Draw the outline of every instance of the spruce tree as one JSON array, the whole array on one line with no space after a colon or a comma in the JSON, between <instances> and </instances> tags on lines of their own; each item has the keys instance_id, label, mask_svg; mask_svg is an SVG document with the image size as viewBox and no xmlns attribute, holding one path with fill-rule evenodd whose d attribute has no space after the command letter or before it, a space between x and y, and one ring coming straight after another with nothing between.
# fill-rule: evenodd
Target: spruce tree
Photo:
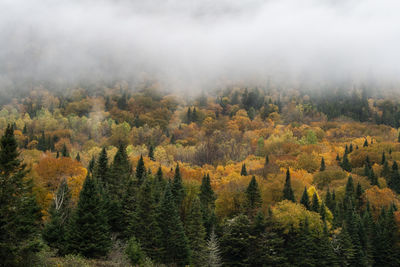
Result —
<instances>
[{"instance_id":1,"label":"spruce tree","mask_svg":"<svg viewBox=\"0 0 400 267\"><path fill-rule=\"evenodd\" d=\"M399 194L400 192L400 175L398 170L398 166L396 161L394 161L392 167L392 169L389 182L388 185L392 190Z\"/></svg>"},{"instance_id":2,"label":"spruce tree","mask_svg":"<svg viewBox=\"0 0 400 267\"><path fill-rule=\"evenodd\" d=\"M176 206L178 209L179 210L180 210L185 194L184 188L182 182L181 174L180 173L179 164L177 164L175 169L175 173L174 178L172 184L172 190L171 190L175 200Z\"/></svg>"},{"instance_id":3,"label":"spruce tree","mask_svg":"<svg viewBox=\"0 0 400 267\"><path fill-rule=\"evenodd\" d=\"M79 152L78 152L76 157L76 161L80 162L81 160Z\"/></svg>"},{"instance_id":4,"label":"spruce tree","mask_svg":"<svg viewBox=\"0 0 400 267\"><path fill-rule=\"evenodd\" d=\"M345 153L343 157L341 165L342 169L346 171L351 172L352 168L352 167L348 159L348 155Z\"/></svg>"},{"instance_id":5,"label":"spruce tree","mask_svg":"<svg viewBox=\"0 0 400 267\"><path fill-rule=\"evenodd\" d=\"M255 215L256 211L260 208L262 204L262 200L260 190L257 182L255 176L252 176L252 178L246 190L246 205L248 209L249 214L251 217Z\"/></svg>"},{"instance_id":6,"label":"spruce tree","mask_svg":"<svg viewBox=\"0 0 400 267\"><path fill-rule=\"evenodd\" d=\"M206 237L206 233L203 222L202 215L200 199L197 196L193 201L191 206L190 211L186 219L185 227L185 231L188 241L189 247L191 251L191 263L195 266L202 266L203 262L203 256L206 250L206 243L205 239Z\"/></svg>"},{"instance_id":7,"label":"spruce tree","mask_svg":"<svg viewBox=\"0 0 400 267\"><path fill-rule=\"evenodd\" d=\"M62 157L69 157L69 153L66 145L64 142L61 152Z\"/></svg>"},{"instance_id":8,"label":"spruce tree","mask_svg":"<svg viewBox=\"0 0 400 267\"><path fill-rule=\"evenodd\" d=\"M162 263L167 264L175 264L178 266L183 266L189 263L190 251L187 240L177 207L176 206L175 198L172 193L170 184L168 184L166 188L165 193L161 202L158 212L158 224L161 230L161 241L163 252Z\"/></svg>"},{"instance_id":9,"label":"spruce tree","mask_svg":"<svg viewBox=\"0 0 400 267\"><path fill-rule=\"evenodd\" d=\"M192 112L190 106L187 111L186 117L186 121L188 124L192 122Z\"/></svg>"},{"instance_id":10,"label":"spruce tree","mask_svg":"<svg viewBox=\"0 0 400 267\"><path fill-rule=\"evenodd\" d=\"M324 171L326 169L324 157L322 157L320 167L320 171Z\"/></svg>"},{"instance_id":11,"label":"spruce tree","mask_svg":"<svg viewBox=\"0 0 400 267\"><path fill-rule=\"evenodd\" d=\"M155 260L159 260L161 257L161 231L157 223L156 204L154 200L153 194L151 186L151 182L147 179L142 185L137 196L136 210L135 210L133 218L128 226L130 230L140 243L143 250L146 254L148 256Z\"/></svg>"},{"instance_id":12,"label":"spruce tree","mask_svg":"<svg viewBox=\"0 0 400 267\"><path fill-rule=\"evenodd\" d=\"M155 161L154 154L154 148L151 144L149 147L148 157L153 161Z\"/></svg>"},{"instance_id":13,"label":"spruce tree","mask_svg":"<svg viewBox=\"0 0 400 267\"><path fill-rule=\"evenodd\" d=\"M145 179L146 170L144 162L142 155L141 155L137 164L136 169L136 177L138 185L139 186L143 183L144 177Z\"/></svg>"},{"instance_id":14,"label":"spruce tree","mask_svg":"<svg viewBox=\"0 0 400 267\"><path fill-rule=\"evenodd\" d=\"M240 175L243 176L247 176L248 174L247 175L246 164L244 163L243 162Z\"/></svg>"},{"instance_id":15,"label":"spruce tree","mask_svg":"<svg viewBox=\"0 0 400 267\"><path fill-rule=\"evenodd\" d=\"M17 150L17 142L14 136L14 131L12 126L8 125L3 136L0 139L0 227L0 258L2 266L22 266L27 265L27 260L40 248L38 235L39 231L39 225L41 218L41 214L39 206L37 205L36 198L32 190L32 180L26 178L27 171L25 166L19 159L19 153Z\"/></svg>"},{"instance_id":16,"label":"spruce tree","mask_svg":"<svg viewBox=\"0 0 400 267\"><path fill-rule=\"evenodd\" d=\"M126 151L124 144L120 144L117 152L114 158L114 160L110 167L108 174L108 182L107 187L110 194L111 199L116 200L120 200L125 190L125 187L129 180L131 173L131 167Z\"/></svg>"},{"instance_id":17,"label":"spruce tree","mask_svg":"<svg viewBox=\"0 0 400 267\"><path fill-rule=\"evenodd\" d=\"M204 264L204 266L209 267L218 267L222 266L222 259L220 250L219 246L219 242L215 233L214 229L211 230L210 236L207 242L206 249Z\"/></svg>"},{"instance_id":18,"label":"spruce tree","mask_svg":"<svg viewBox=\"0 0 400 267\"><path fill-rule=\"evenodd\" d=\"M105 147L103 147L93 169L93 176L103 187L107 186L109 182L108 171L108 160L107 153Z\"/></svg>"},{"instance_id":19,"label":"spruce tree","mask_svg":"<svg viewBox=\"0 0 400 267\"><path fill-rule=\"evenodd\" d=\"M368 142L366 138L363 144L363 147L368 147Z\"/></svg>"},{"instance_id":20,"label":"spruce tree","mask_svg":"<svg viewBox=\"0 0 400 267\"><path fill-rule=\"evenodd\" d=\"M311 210L318 213L320 210L320 206L318 197L316 193L314 193L312 199L312 201Z\"/></svg>"},{"instance_id":21,"label":"spruce tree","mask_svg":"<svg viewBox=\"0 0 400 267\"><path fill-rule=\"evenodd\" d=\"M264 165L267 166L269 163L269 158L268 153L265 157L265 161Z\"/></svg>"},{"instance_id":22,"label":"spruce tree","mask_svg":"<svg viewBox=\"0 0 400 267\"><path fill-rule=\"evenodd\" d=\"M305 186L300 202L307 210L310 210L310 202L309 197L307 192L307 188Z\"/></svg>"},{"instance_id":23,"label":"spruce tree","mask_svg":"<svg viewBox=\"0 0 400 267\"><path fill-rule=\"evenodd\" d=\"M381 176L385 178L387 182L388 180L389 182L390 176L390 169L388 163L388 161L386 161L383 163L383 167L381 172Z\"/></svg>"},{"instance_id":24,"label":"spruce tree","mask_svg":"<svg viewBox=\"0 0 400 267\"><path fill-rule=\"evenodd\" d=\"M382 166L386 161L385 152L382 152L382 157L381 162Z\"/></svg>"},{"instance_id":25,"label":"spruce tree","mask_svg":"<svg viewBox=\"0 0 400 267\"><path fill-rule=\"evenodd\" d=\"M102 196L97 183L88 173L79 196L78 204L76 210L73 214L71 222L68 227L67 236L67 249L68 253L75 253L90 258L96 258L105 256L109 251L111 244L111 238L103 204Z\"/></svg>"},{"instance_id":26,"label":"spruce tree","mask_svg":"<svg viewBox=\"0 0 400 267\"><path fill-rule=\"evenodd\" d=\"M214 214L216 196L211 186L210 178L209 174L208 174L203 177L200 189L199 197L201 205L203 217L203 221L206 229L207 235L209 235L214 227L214 226L216 222L215 212Z\"/></svg>"},{"instance_id":27,"label":"spruce tree","mask_svg":"<svg viewBox=\"0 0 400 267\"><path fill-rule=\"evenodd\" d=\"M286 175L285 186L284 184L283 195L283 199L289 200L293 202L295 202L294 193L291 186L291 182L290 173L289 169L287 169Z\"/></svg>"},{"instance_id":28,"label":"spruce tree","mask_svg":"<svg viewBox=\"0 0 400 267\"><path fill-rule=\"evenodd\" d=\"M121 236L125 239L127 240L134 235L134 228L130 227L132 222L136 220L136 214L137 192L138 190L136 182L131 178L128 183L125 190L124 194L123 194L121 210L122 217L121 222L121 232L122 232Z\"/></svg>"}]
</instances>

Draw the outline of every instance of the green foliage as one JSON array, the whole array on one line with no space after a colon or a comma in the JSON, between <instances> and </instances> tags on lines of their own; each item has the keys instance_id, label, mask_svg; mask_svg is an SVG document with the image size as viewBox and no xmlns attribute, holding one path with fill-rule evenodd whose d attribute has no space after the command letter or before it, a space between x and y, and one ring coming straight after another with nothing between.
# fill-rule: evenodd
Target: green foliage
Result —
<instances>
[{"instance_id":1,"label":"green foliage","mask_svg":"<svg viewBox=\"0 0 400 267\"><path fill-rule=\"evenodd\" d=\"M140 244L136 239L135 237L131 237L128 242L125 250L125 254L126 254L131 264L135 266L137 265L142 266L145 260L146 256L142 249Z\"/></svg>"},{"instance_id":2,"label":"green foliage","mask_svg":"<svg viewBox=\"0 0 400 267\"><path fill-rule=\"evenodd\" d=\"M247 173L246 164L244 163L243 162L240 175L243 176L247 176L248 174Z\"/></svg>"},{"instance_id":3,"label":"green foliage","mask_svg":"<svg viewBox=\"0 0 400 267\"><path fill-rule=\"evenodd\" d=\"M300 202L308 211L309 209L310 211L311 205L309 198L308 191L307 193L307 189L305 186Z\"/></svg>"},{"instance_id":4,"label":"green foliage","mask_svg":"<svg viewBox=\"0 0 400 267\"><path fill-rule=\"evenodd\" d=\"M322 157L320 167L320 171L322 171L320 172L325 171L326 168L325 163L324 157Z\"/></svg>"},{"instance_id":5,"label":"green foliage","mask_svg":"<svg viewBox=\"0 0 400 267\"><path fill-rule=\"evenodd\" d=\"M191 251L191 263L197 266L201 266L204 260L204 254L206 251L206 242L205 240L206 236L206 232L204 227L201 209L201 205L200 201L197 196L192 203L190 211L186 219L185 226L185 231L188 241L189 247Z\"/></svg>"},{"instance_id":6,"label":"green foliage","mask_svg":"<svg viewBox=\"0 0 400 267\"><path fill-rule=\"evenodd\" d=\"M258 208L259 209L260 208L262 204L262 200L260 190L257 182L255 176L253 176L246 190L246 205L250 216L254 216Z\"/></svg>"},{"instance_id":7,"label":"green foliage","mask_svg":"<svg viewBox=\"0 0 400 267\"><path fill-rule=\"evenodd\" d=\"M286 175L285 186L284 184L283 195L283 199L289 200L293 202L295 202L294 194L293 190L291 186L291 182L290 173L289 169L287 169Z\"/></svg>"},{"instance_id":8,"label":"green foliage","mask_svg":"<svg viewBox=\"0 0 400 267\"><path fill-rule=\"evenodd\" d=\"M93 258L104 257L109 251L111 244L111 238L109 230L109 226L106 217L101 194L97 182L89 174L85 180L83 187L80 193L78 205L73 215L67 231L67 249L68 253L80 254L89 258Z\"/></svg>"}]
</instances>

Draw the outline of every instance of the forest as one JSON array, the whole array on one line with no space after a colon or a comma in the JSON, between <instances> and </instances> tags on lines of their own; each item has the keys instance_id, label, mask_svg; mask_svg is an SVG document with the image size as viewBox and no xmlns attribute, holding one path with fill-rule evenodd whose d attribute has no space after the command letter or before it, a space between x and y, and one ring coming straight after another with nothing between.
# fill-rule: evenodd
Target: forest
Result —
<instances>
[{"instance_id":1,"label":"forest","mask_svg":"<svg viewBox=\"0 0 400 267\"><path fill-rule=\"evenodd\" d=\"M5 95L0 108L0 266L304 266L400 266L400 176L398 163L400 159L400 97L395 94L380 94L366 86L355 86L348 90L307 91L301 88L283 90L274 84L256 87L232 85L190 96L177 92L160 90L156 82L148 82L136 86L123 81L110 84L70 87L59 90L39 86Z\"/></svg>"}]
</instances>

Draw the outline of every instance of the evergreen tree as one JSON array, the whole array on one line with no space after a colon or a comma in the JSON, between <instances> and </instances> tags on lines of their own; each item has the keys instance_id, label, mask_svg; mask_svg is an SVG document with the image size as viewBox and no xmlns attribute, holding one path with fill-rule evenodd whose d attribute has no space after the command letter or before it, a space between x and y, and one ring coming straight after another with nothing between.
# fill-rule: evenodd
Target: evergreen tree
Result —
<instances>
[{"instance_id":1,"label":"evergreen tree","mask_svg":"<svg viewBox=\"0 0 400 267\"><path fill-rule=\"evenodd\" d=\"M324 157L322 157L320 167L320 171L324 171L326 169Z\"/></svg>"},{"instance_id":2,"label":"evergreen tree","mask_svg":"<svg viewBox=\"0 0 400 267\"><path fill-rule=\"evenodd\" d=\"M340 234L338 236L338 240L333 244L337 243L337 248L335 251L340 266L351 266L351 264L354 260L354 255L355 253L351 239L347 231L346 227L342 227Z\"/></svg>"},{"instance_id":3,"label":"evergreen tree","mask_svg":"<svg viewBox=\"0 0 400 267\"><path fill-rule=\"evenodd\" d=\"M172 190L171 190L175 200L176 207L180 210L185 194L184 188L182 182L181 174L180 173L179 164L177 164L175 169L175 173L172 185Z\"/></svg>"},{"instance_id":4,"label":"evergreen tree","mask_svg":"<svg viewBox=\"0 0 400 267\"><path fill-rule=\"evenodd\" d=\"M111 238L103 204L101 197L99 187L95 180L88 174L85 181L79 196L78 204L76 210L73 214L72 220L68 227L67 236L67 249L68 253L77 253L89 258L98 258L106 255L110 248L111 244Z\"/></svg>"},{"instance_id":5,"label":"evergreen tree","mask_svg":"<svg viewBox=\"0 0 400 267\"><path fill-rule=\"evenodd\" d=\"M116 200L120 200L125 190L125 187L129 180L131 172L131 166L127 155L126 150L124 145L120 144L117 152L112 163L108 173L108 182L107 186L111 199Z\"/></svg>"},{"instance_id":6,"label":"evergreen tree","mask_svg":"<svg viewBox=\"0 0 400 267\"><path fill-rule=\"evenodd\" d=\"M37 205L35 196L32 190L32 180L26 178L27 171L25 166L19 159L19 153L17 150L17 144L12 126L8 125L3 135L0 140L0 219L0 258L2 266L27 266L26 261L40 248L38 236L41 214L39 206Z\"/></svg>"},{"instance_id":7,"label":"evergreen tree","mask_svg":"<svg viewBox=\"0 0 400 267\"><path fill-rule=\"evenodd\" d=\"M244 163L243 162L240 175L243 176L247 176L248 174L247 175L246 164Z\"/></svg>"},{"instance_id":8,"label":"evergreen tree","mask_svg":"<svg viewBox=\"0 0 400 267\"><path fill-rule=\"evenodd\" d=\"M286 175L285 186L284 184L283 195L283 199L285 199L289 200L293 202L295 202L294 193L291 186L291 182L290 173L289 169L287 169Z\"/></svg>"},{"instance_id":9,"label":"evergreen tree","mask_svg":"<svg viewBox=\"0 0 400 267\"><path fill-rule=\"evenodd\" d=\"M246 215L239 215L238 216L226 222L223 235L221 239L221 247L224 263L228 266L244 266L248 265L249 259L250 239L251 241L250 230L250 223Z\"/></svg>"},{"instance_id":10,"label":"evergreen tree","mask_svg":"<svg viewBox=\"0 0 400 267\"><path fill-rule=\"evenodd\" d=\"M311 210L318 213L320 210L320 206L318 197L316 193L314 193L312 199L312 201Z\"/></svg>"},{"instance_id":11,"label":"evergreen tree","mask_svg":"<svg viewBox=\"0 0 400 267\"><path fill-rule=\"evenodd\" d=\"M394 161L392 167L392 169L388 186L397 193L400 193L400 177L398 169L398 166L396 161Z\"/></svg>"},{"instance_id":12,"label":"evergreen tree","mask_svg":"<svg viewBox=\"0 0 400 267\"><path fill-rule=\"evenodd\" d=\"M390 169L388 163L388 161L386 161L383 163L383 167L381 172L381 176L385 178L388 182L390 178L390 172L391 174Z\"/></svg>"},{"instance_id":13,"label":"evergreen tree","mask_svg":"<svg viewBox=\"0 0 400 267\"><path fill-rule=\"evenodd\" d=\"M190 106L187 111L186 120L188 124L192 122L192 112Z\"/></svg>"},{"instance_id":14,"label":"evergreen tree","mask_svg":"<svg viewBox=\"0 0 400 267\"><path fill-rule=\"evenodd\" d=\"M93 177L103 186L107 186L109 182L108 171L108 159L106 149L103 147L101 152L95 165L93 169Z\"/></svg>"},{"instance_id":15,"label":"evergreen tree","mask_svg":"<svg viewBox=\"0 0 400 267\"><path fill-rule=\"evenodd\" d=\"M209 173L208 175L204 175L200 189L199 197L201 204L203 217L203 221L206 229L207 235L209 235L214 227L214 225L216 221L215 212L214 214L216 196L211 186Z\"/></svg>"},{"instance_id":16,"label":"evergreen tree","mask_svg":"<svg viewBox=\"0 0 400 267\"><path fill-rule=\"evenodd\" d=\"M378 179L375 174L372 168L371 167L369 174L369 176L368 177L372 185L378 185Z\"/></svg>"},{"instance_id":17,"label":"evergreen tree","mask_svg":"<svg viewBox=\"0 0 400 267\"><path fill-rule=\"evenodd\" d=\"M43 239L46 241L49 246L58 250L58 255L64 255L66 251L66 227L69 222L71 211L71 193L68 187L68 185L65 179L63 179L59 187L57 192L54 197L53 202L49 210L49 221L45 225L42 234Z\"/></svg>"},{"instance_id":18,"label":"evergreen tree","mask_svg":"<svg viewBox=\"0 0 400 267\"><path fill-rule=\"evenodd\" d=\"M350 144L349 149L349 153L353 152L353 146L354 145Z\"/></svg>"},{"instance_id":19,"label":"evergreen tree","mask_svg":"<svg viewBox=\"0 0 400 267\"><path fill-rule=\"evenodd\" d=\"M343 157L341 165L342 169L346 171L351 172L352 168L352 167L348 159L348 157L346 153L345 153Z\"/></svg>"},{"instance_id":20,"label":"evergreen tree","mask_svg":"<svg viewBox=\"0 0 400 267\"><path fill-rule=\"evenodd\" d=\"M128 183L122 199L122 205L121 209L122 219L122 223L121 227L122 237L127 240L135 234L133 231L135 230L134 228L130 227L131 225L136 219L137 190L138 190L136 182L131 178Z\"/></svg>"},{"instance_id":21,"label":"evergreen tree","mask_svg":"<svg viewBox=\"0 0 400 267\"><path fill-rule=\"evenodd\" d=\"M205 239L206 237L206 233L203 222L202 216L201 205L200 201L198 197L196 197L193 202L189 213L186 219L185 228L185 232L188 239L188 243L191 251L191 263L195 266L202 266L203 260L203 256L206 250L206 243Z\"/></svg>"},{"instance_id":22,"label":"evergreen tree","mask_svg":"<svg viewBox=\"0 0 400 267\"><path fill-rule=\"evenodd\" d=\"M161 257L161 231L158 225L157 221L156 210L156 204L154 200L150 181L147 178L140 188L137 199L136 209L134 213L134 219L130 221L128 228L130 231L137 239L141 245L142 249L146 254L148 256L155 260L159 260Z\"/></svg>"},{"instance_id":23,"label":"evergreen tree","mask_svg":"<svg viewBox=\"0 0 400 267\"><path fill-rule=\"evenodd\" d=\"M137 182L139 186L143 183L144 177L145 179L146 170L144 162L142 155L141 155L137 164L136 169L136 176Z\"/></svg>"},{"instance_id":24,"label":"evergreen tree","mask_svg":"<svg viewBox=\"0 0 400 267\"><path fill-rule=\"evenodd\" d=\"M196 122L194 123L198 122L198 118L199 120L196 108L193 108L192 117L192 122Z\"/></svg>"},{"instance_id":25,"label":"evergreen tree","mask_svg":"<svg viewBox=\"0 0 400 267\"><path fill-rule=\"evenodd\" d=\"M154 154L154 148L151 144L149 147L148 157L153 161L155 161Z\"/></svg>"},{"instance_id":26,"label":"evergreen tree","mask_svg":"<svg viewBox=\"0 0 400 267\"><path fill-rule=\"evenodd\" d=\"M363 145L363 147L368 147L368 142L366 138Z\"/></svg>"},{"instance_id":27,"label":"evergreen tree","mask_svg":"<svg viewBox=\"0 0 400 267\"><path fill-rule=\"evenodd\" d=\"M254 216L256 211L256 210L260 208L262 204L262 200L260 191L255 176L253 176L246 190L246 203L250 216Z\"/></svg>"},{"instance_id":28,"label":"evergreen tree","mask_svg":"<svg viewBox=\"0 0 400 267\"><path fill-rule=\"evenodd\" d=\"M166 184L166 182L164 178L163 179L163 174L161 166L160 166L157 171L154 181L154 195L155 203L159 203L162 197Z\"/></svg>"},{"instance_id":29,"label":"evergreen tree","mask_svg":"<svg viewBox=\"0 0 400 267\"><path fill-rule=\"evenodd\" d=\"M269 158L268 153L265 157L265 161L264 165L267 166L269 163Z\"/></svg>"},{"instance_id":30,"label":"evergreen tree","mask_svg":"<svg viewBox=\"0 0 400 267\"><path fill-rule=\"evenodd\" d=\"M166 188L165 193L161 202L158 213L158 223L161 230L161 243L163 246L163 253L162 262L165 264L175 264L178 266L183 266L189 263L190 251L187 240L182 223L180 219L179 213L175 203L175 199L171 191L171 186L168 184Z\"/></svg>"},{"instance_id":31,"label":"evergreen tree","mask_svg":"<svg viewBox=\"0 0 400 267\"><path fill-rule=\"evenodd\" d=\"M95 160L94 156L92 156L91 160L89 162L88 167L88 171L89 173L93 173L96 161ZM59 154L57 151L57 159L59 155Z\"/></svg>"},{"instance_id":32,"label":"evergreen tree","mask_svg":"<svg viewBox=\"0 0 400 267\"><path fill-rule=\"evenodd\" d=\"M79 152L78 152L76 157L76 161L80 162L81 160Z\"/></svg>"},{"instance_id":33,"label":"evergreen tree","mask_svg":"<svg viewBox=\"0 0 400 267\"><path fill-rule=\"evenodd\" d=\"M382 152L382 157L381 162L382 166L386 161L385 152Z\"/></svg>"},{"instance_id":34,"label":"evergreen tree","mask_svg":"<svg viewBox=\"0 0 400 267\"><path fill-rule=\"evenodd\" d=\"M62 148L61 153L62 157L69 157L69 153L65 143L64 144Z\"/></svg>"},{"instance_id":35,"label":"evergreen tree","mask_svg":"<svg viewBox=\"0 0 400 267\"><path fill-rule=\"evenodd\" d=\"M305 186L300 202L307 210L310 210L310 202L309 197L307 192L307 188Z\"/></svg>"}]
</instances>

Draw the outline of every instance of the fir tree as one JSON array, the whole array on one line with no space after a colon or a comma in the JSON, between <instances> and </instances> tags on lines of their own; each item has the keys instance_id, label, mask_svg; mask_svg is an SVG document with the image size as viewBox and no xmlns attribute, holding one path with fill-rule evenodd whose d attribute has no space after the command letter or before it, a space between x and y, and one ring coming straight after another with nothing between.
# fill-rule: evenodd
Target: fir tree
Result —
<instances>
[{"instance_id":1,"label":"fir tree","mask_svg":"<svg viewBox=\"0 0 400 267\"><path fill-rule=\"evenodd\" d=\"M300 202L307 210L310 210L310 202L309 197L307 192L307 188L305 186Z\"/></svg>"},{"instance_id":2,"label":"fir tree","mask_svg":"<svg viewBox=\"0 0 400 267\"><path fill-rule=\"evenodd\" d=\"M385 152L382 152L382 157L381 162L382 166L386 161Z\"/></svg>"},{"instance_id":3,"label":"fir tree","mask_svg":"<svg viewBox=\"0 0 400 267\"><path fill-rule=\"evenodd\" d=\"M186 120L188 124L192 122L192 112L190 106L187 111Z\"/></svg>"},{"instance_id":4,"label":"fir tree","mask_svg":"<svg viewBox=\"0 0 400 267\"><path fill-rule=\"evenodd\" d=\"M350 144L349 149L349 153L353 152L353 146L354 145Z\"/></svg>"},{"instance_id":5,"label":"fir tree","mask_svg":"<svg viewBox=\"0 0 400 267\"><path fill-rule=\"evenodd\" d=\"M155 161L154 154L154 148L151 144L149 147L148 157L153 161Z\"/></svg>"},{"instance_id":6,"label":"fir tree","mask_svg":"<svg viewBox=\"0 0 400 267\"><path fill-rule=\"evenodd\" d=\"M368 147L368 142L366 138L363 144L363 147Z\"/></svg>"},{"instance_id":7,"label":"fir tree","mask_svg":"<svg viewBox=\"0 0 400 267\"><path fill-rule=\"evenodd\" d=\"M161 258L161 231L158 225L157 221L156 210L156 204L154 200L150 181L147 178L140 188L137 198L136 209L134 213L134 219L130 221L128 228L133 235L137 238L141 245L143 250L147 255L153 259L157 260Z\"/></svg>"},{"instance_id":8,"label":"fir tree","mask_svg":"<svg viewBox=\"0 0 400 267\"><path fill-rule=\"evenodd\" d=\"M182 223L180 219L179 213L175 203L175 199L172 194L170 185L168 184L165 191L163 198L159 207L158 215L158 223L161 230L161 241L163 252L162 262L165 264L175 264L178 266L182 266L187 265L189 261L190 251L187 240Z\"/></svg>"},{"instance_id":9,"label":"fir tree","mask_svg":"<svg viewBox=\"0 0 400 267\"><path fill-rule=\"evenodd\" d=\"M66 226L68 225L71 213L71 193L68 187L68 185L65 179L63 179L59 187L57 192L54 197L53 202L49 210L49 221L45 225L42 234L43 239L46 241L49 246L58 250L58 255L64 255L66 251Z\"/></svg>"},{"instance_id":10,"label":"fir tree","mask_svg":"<svg viewBox=\"0 0 400 267\"><path fill-rule=\"evenodd\" d=\"M2 266L27 266L26 262L40 247L38 238L39 226L41 215L40 209L36 202L36 198L32 190L32 179L26 179L27 171L24 164L18 159L19 155L17 143L14 134L13 126L8 125L3 135L0 140L0 227L0 258Z\"/></svg>"},{"instance_id":11,"label":"fir tree","mask_svg":"<svg viewBox=\"0 0 400 267\"><path fill-rule=\"evenodd\" d=\"M392 169L388 186L397 193L400 193L400 177L398 169L398 166L396 161L394 161L392 167Z\"/></svg>"},{"instance_id":12,"label":"fir tree","mask_svg":"<svg viewBox=\"0 0 400 267\"><path fill-rule=\"evenodd\" d=\"M79 196L78 206L73 214L72 221L68 227L67 236L67 251L70 253L77 253L89 258L98 258L106 255L110 248L111 244L111 238L101 196L98 185L94 179L89 174L86 178L82 189Z\"/></svg>"},{"instance_id":13,"label":"fir tree","mask_svg":"<svg viewBox=\"0 0 400 267\"><path fill-rule=\"evenodd\" d=\"M138 185L140 186L143 182L146 172L146 170L144 162L142 155L141 155L137 164L136 169L136 177Z\"/></svg>"},{"instance_id":14,"label":"fir tree","mask_svg":"<svg viewBox=\"0 0 400 267\"><path fill-rule=\"evenodd\" d=\"M203 222L202 215L200 199L197 196L192 203L189 214L186 219L185 228L185 232L188 239L188 243L191 251L191 263L196 266L201 266L203 262L203 257L206 247L206 240L205 242L206 233Z\"/></svg>"},{"instance_id":15,"label":"fir tree","mask_svg":"<svg viewBox=\"0 0 400 267\"><path fill-rule=\"evenodd\" d=\"M137 194L137 190L138 190L136 182L132 179L130 179L126 187L122 200L121 215L122 213L122 226L121 224L122 237L127 240L128 239L134 235L134 228L129 226L136 220L136 214Z\"/></svg>"},{"instance_id":16,"label":"fir tree","mask_svg":"<svg viewBox=\"0 0 400 267\"><path fill-rule=\"evenodd\" d=\"M381 176L385 178L388 182L390 178L390 169L388 163L388 161L386 161L383 163L383 167L381 172Z\"/></svg>"},{"instance_id":17,"label":"fir tree","mask_svg":"<svg viewBox=\"0 0 400 267\"><path fill-rule=\"evenodd\" d=\"M76 157L76 161L80 162L81 160L79 152L78 152Z\"/></svg>"},{"instance_id":18,"label":"fir tree","mask_svg":"<svg viewBox=\"0 0 400 267\"><path fill-rule=\"evenodd\" d=\"M252 216L254 216L257 209L261 207L262 203L262 200L260 191L255 176L253 176L246 190L246 202L249 213Z\"/></svg>"},{"instance_id":19,"label":"fir tree","mask_svg":"<svg viewBox=\"0 0 400 267\"><path fill-rule=\"evenodd\" d=\"M345 153L343 157L341 165L342 169L346 171L351 172L352 168L352 167L348 159L348 157L346 153Z\"/></svg>"},{"instance_id":20,"label":"fir tree","mask_svg":"<svg viewBox=\"0 0 400 267\"><path fill-rule=\"evenodd\" d=\"M320 171L324 171L326 169L324 157L322 157L320 167Z\"/></svg>"},{"instance_id":21,"label":"fir tree","mask_svg":"<svg viewBox=\"0 0 400 267\"><path fill-rule=\"evenodd\" d=\"M192 116L192 120L191 121L196 123L198 120L199 119L198 116L196 108L193 108Z\"/></svg>"},{"instance_id":22,"label":"fir tree","mask_svg":"<svg viewBox=\"0 0 400 267\"><path fill-rule=\"evenodd\" d=\"M285 186L284 184L283 195L283 199L289 200L293 202L295 202L294 193L291 186L291 182L290 173L289 169L287 169L286 175Z\"/></svg>"},{"instance_id":23,"label":"fir tree","mask_svg":"<svg viewBox=\"0 0 400 267\"><path fill-rule=\"evenodd\" d=\"M214 212L215 207L215 203L216 197L214 192L211 186L209 173L203 177L200 189L199 197L201 205L203 217L203 221L206 229L207 235L209 235L214 226L216 220Z\"/></svg>"},{"instance_id":24,"label":"fir tree","mask_svg":"<svg viewBox=\"0 0 400 267\"><path fill-rule=\"evenodd\" d=\"M115 155L114 160L109 170L108 175L108 182L107 187L110 194L111 199L120 200L125 190L125 187L129 180L131 172L131 167L124 145L120 144L117 152Z\"/></svg>"},{"instance_id":25,"label":"fir tree","mask_svg":"<svg viewBox=\"0 0 400 267\"><path fill-rule=\"evenodd\" d=\"M89 162L88 167L88 171L89 173L93 173L96 161L95 160L94 156L92 156L91 160ZM57 151L57 159L59 155L59 154Z\"/></svg>"},{"instance_id":26,"label":"fir tree","mask_svg":"<svg viewBox=\"0 0 400 267\"><path fill-rule=\"evenodd\" d=\"M311 210L318 213L320 210L320 206L318 197L316 193L314 193L312 199L312 201Z\"/></svg>"},{"instance_id":27,"label":"fir tree","mask_svg":"<svg viewBox=\"0 0 400 267\"><path fill-rule=\"evenodd\" d=\"M184 188L182 182L181 174L180 173L179 164L177 164L175 169L175 173L172 185L172 190L171 190L175 200L176 206L178 209L179 210L182 204L185 194Z\"/></svg>"},{"instance_id":28,"label":"fir tree","mask_svg":"<svg viewBox=\"0 0 400 267\"><path fill-rule=\"evenodd\" d=\"M269 163L269 158L268 153L265 157L265 161L264 165L267 166Z\"/></svg>"},{"instance_id":29,"label":"fir tree","mask_svg":"<svg viewBox=\"0 0 400 267\"><path fill-rule=\"evenodd\" d=\"M109 171L108 166L108 159L106 149L103 147L93 169L93 177L103 186L107 186L109 182L108 171Z\"/></svg>"},{"instance_id":30,"label":"fir tree","mask_svg":"<svg viewBox=\"0 0 400 267\"><path fill-rule=\"evenodd\" d=\"M61 152L62 157L69 157L69 153L66 145L64 142Z\"/></svg>"},{"instance_id":31,"label":"fir tree","mask_svg":"<svg viewBox=\"0 0 400 267\"><path fill-rule=\"evenodd\" d=\"M243 176L247 176L248 174L247 175L246 164L244 163L243 162L240 175Z\"/></svg>"}]
</instances>

